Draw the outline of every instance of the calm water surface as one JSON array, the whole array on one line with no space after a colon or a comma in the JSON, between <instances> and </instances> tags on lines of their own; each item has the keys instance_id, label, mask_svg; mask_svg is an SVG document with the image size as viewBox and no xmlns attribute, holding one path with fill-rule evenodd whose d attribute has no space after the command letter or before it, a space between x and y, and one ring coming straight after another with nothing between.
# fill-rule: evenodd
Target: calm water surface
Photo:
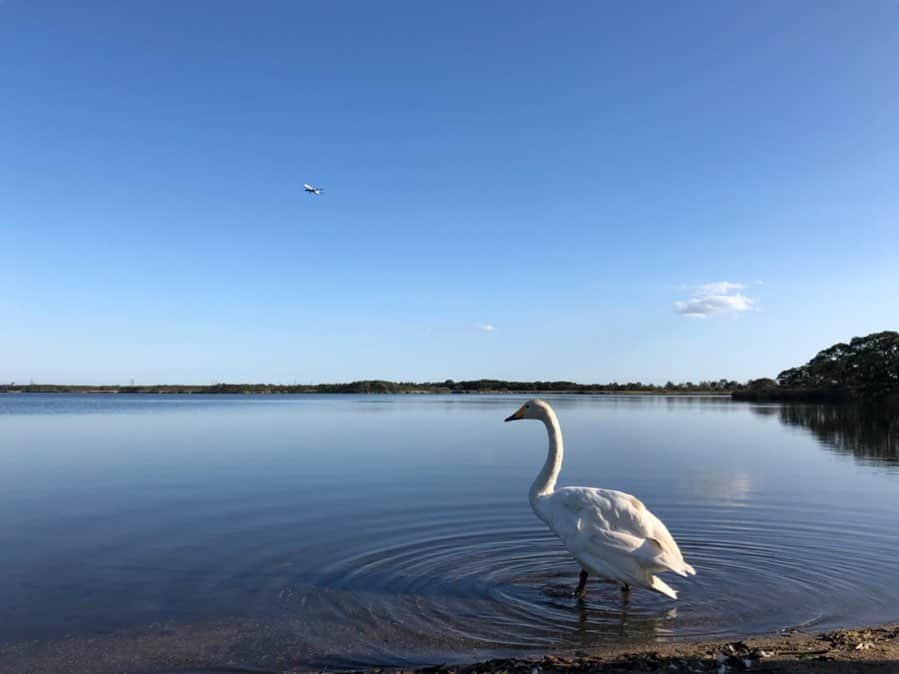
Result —
<instances>
[{"instance_id":1,"label":"calm water surface","mask_svg":"<svg viewBox=\"0 0 899 674\"><path fill-rule=\"evenodd\" d=\"M736 636L791 627L814 629L899 619L899 467L895 419L846 408L741 404L714 397L550 396L563 428L567 450L560 483L611 487L634 493L665 521L699 575L690 579L665 576L682 593L678 602L637 590L624 605L615 586L591 580L585 605L570 599L579 568L530 510L526 491L545 458L546 434L539 422L501 423L524 399L508 396L116 396L2 395L0 404L0 644L78 642L87 658L92 645L124 633L150 642L185 633L212 663L269 666L306 668L446 662L533 650L587 650L611 643L675 638Z\"/></svg>"}]
</instances>

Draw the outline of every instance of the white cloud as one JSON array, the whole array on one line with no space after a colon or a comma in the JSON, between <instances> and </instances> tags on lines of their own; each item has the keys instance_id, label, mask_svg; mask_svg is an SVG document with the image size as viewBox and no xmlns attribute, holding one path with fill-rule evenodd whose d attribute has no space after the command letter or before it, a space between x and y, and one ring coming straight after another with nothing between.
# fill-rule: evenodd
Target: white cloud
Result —
<instances>
[{"instance_id":1,"label":"white cloud","mask_svg":"<svg viewBox=\"0 0 899 674\"><path fill-rule=\"evenodd\" d=\"M736 315L756 308L757 301L741 293L745 286L740 283L734 283L725 281L703 284L694 288L691 298L674 302L676 311L682 315L693 318L705 318L709 316L725 314Z\"/></svg>"},{"instance_id":2,"label":"white cloud","mask_svg":"<svg viewBox=\"0 0 899 674\"><path fill-rule=\"evenodd\" d=\"M711 295L723 295L735 290L742 290L745 286L740 283L734 283L726 281L722 281L718 282L710 283L700 285L696 289L697 294L706 296Z\"/></svg>"},{"instance_id":3,"label":"white cloud","mask_svg":"<svg viewBox=\"0 0 899 674\"><path fill-rule=\"evenodd\" d=\"M496 327L494 325L487 323L483 324L479 324L477 327L482 331L487 332L492 332L496 331Z\"/></svg>"}]
</instances>

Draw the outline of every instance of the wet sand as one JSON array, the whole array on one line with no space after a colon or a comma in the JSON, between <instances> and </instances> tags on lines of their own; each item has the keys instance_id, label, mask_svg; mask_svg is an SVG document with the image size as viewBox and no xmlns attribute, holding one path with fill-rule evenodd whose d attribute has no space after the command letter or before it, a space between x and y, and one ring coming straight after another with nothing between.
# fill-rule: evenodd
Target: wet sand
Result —
<instances>
[{"instance_id":1,"label":"wet sand","mask_svg":"<svg viewBox=\"0 0 899 674\"><path fill-rule=\"evenodd\" d=\"M34 674L65 672L69 674L143 673L192 674L219 672L293 672L326 671L411 672L418 674L576 674L583 672L713 672L720 674L745 671L840 674L899 672L899 623L860 629L848 629L818 634L791 633L757 637L735 642L675 642L617 649L607 647L595 652L492 660L463 665L437 665L415 669L359 669L348 667L297 666L296 655L276 647L280 637L262 630L254 634L246 623L240 627L170 628L160 626L151 633L121 633L93 638L72 637L53 642L29 642L0 647L0 673ZM271 647L265 656L258 656L268 641Z\"/></svg>"}]
</instances>

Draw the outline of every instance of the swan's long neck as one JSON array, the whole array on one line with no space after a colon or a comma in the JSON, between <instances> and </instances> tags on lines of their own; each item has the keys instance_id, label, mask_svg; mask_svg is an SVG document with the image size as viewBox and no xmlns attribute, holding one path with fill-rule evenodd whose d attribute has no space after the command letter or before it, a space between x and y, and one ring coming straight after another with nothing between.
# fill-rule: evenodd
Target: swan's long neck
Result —
<instances>
[{"instance_id":1,"label":"swan's long neck","mask_svg":"<svg viewBox=\"0 0 899 674\"><path fill-rule=\"evenodd\" d=\"M533 505L536 498L553 492L562 465L563 455L563 442L560 428L555 415L551 410L547 410L547 415L544 421L548 434L549 446L546 460L540 472L530 488L529 497L530 501Z\"/></svg>"}]
</instances>

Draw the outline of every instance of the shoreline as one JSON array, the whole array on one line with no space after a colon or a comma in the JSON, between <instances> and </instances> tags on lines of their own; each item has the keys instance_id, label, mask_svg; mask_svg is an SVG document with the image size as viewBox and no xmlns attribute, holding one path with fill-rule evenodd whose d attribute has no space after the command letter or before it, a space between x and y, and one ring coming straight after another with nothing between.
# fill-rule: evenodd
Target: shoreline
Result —
<instances>
[{"instance_id":1,"label":"shoreline","mask_svg":"<svg viewBox=\"0 0 899 674\"><path fill-rule=\"evenodd\" d=\"M418 394L511 394L515 395L556 394L582 394L609 395L613 394L666 395L702 394L728 396L743 387L739 382L728 380L674 383L670 381L663 385L639 382L614 382L584 384L566 380L536 380L530 381L491 379L482 378L470 380L425 381L421 382L372 379L325 383L289 384L266 382L251 382L199 384L104 384L0 383L0 393L144 394Z\"/></svg>"},{"instance_id":2,"label":"shoreline","mask_svg":"<svg viewBox=\"0 0 899 674\"><path fill-rule=\"evenodd\" d=\"M899 622L855 629L846 628L814 634L795 631L766 636L762 635L735 641L676 641L617 648L605 648L592 653L493 659L465 665L442 665L412 669L372 669L364 672L409 672L413 674L567 674L617 672L715 672L719 674L747 671L781 672L785 674L806 674L817 673L838 674L899 672Z\"/></svg>"},{"instance_id":3,"label":"shoreline","mask_svg":"<svg viewBox=\"0 0 899 674\"><path fill-rule=\"evenodd\" d=\"M630 389L598 388L564 389L524 388L520 389L500 388L454 389L439 387L393 385L389 388L373 387L360 387L354 383L331 385L248 385L194 386L190 385L128 386L84 386L50 385L16 386L0 385L0 395L29 395L128 396L143 395L184 396L204 395L213 396L304 396L309 395L422 396L437 395L470 396L475 395L540 397L565 395L583 397L598 396L726 398L732 402L754 404L816 404L839 405L845 404L893 406L899 404L899 392L875 398L860 398L827 391L749 391L701 389Z\"/></svg>"},{"instance_id":4,"label":"shoreline","mask_svg":"<svg viewBox=\"0 0 899 674\"><path fill-rule=\"evenodd\" d=\"M491 659L465 664L437 664L426 666L332 667L302 663L291 656L289 646L269 643L270 652L248 654L245 648L248 642L266 641L266 631L261 625L199 626L155 625L152 631L124 631L103 635L68 636L55 640L0 644L0 671L33 674L65 672L69 674L210 674L226 672L249 672L272 674L327 672L378 674L556 674L676 672L711 672L723 674L746 671L779 672L786 674L882 674L899 672L899 621L868 627L813 633L795 631L749 637L739 640L681 640L599 648L590 651L560 652ZM455 654L454 660L466 661L463 653Z\"/></svg>"},{"instance_id":5,"label":"shoreline","mask_svg":"<svg viewBox=\"0 0 899 674\"><path fill-rule=\"evenodd\" d=\"M150 387L140 390L126 390L110 387L70 390L63 387L51 390L6 390L0 386L0 395L21 395L42 394L65 395L258 395L369 395L373 396L388 395L504 395L517 396L524 395L631 396L698 396L728 398L732 400L732 392L708 390L613 390L552 390L530 389L517 390L499 389L488 389L472 391L437 390L360 391L340 390L279 390L275 389L226 391L218 390L208 390L203 387L187 387L177 390Z\"/></svg>"}]
</instances>

